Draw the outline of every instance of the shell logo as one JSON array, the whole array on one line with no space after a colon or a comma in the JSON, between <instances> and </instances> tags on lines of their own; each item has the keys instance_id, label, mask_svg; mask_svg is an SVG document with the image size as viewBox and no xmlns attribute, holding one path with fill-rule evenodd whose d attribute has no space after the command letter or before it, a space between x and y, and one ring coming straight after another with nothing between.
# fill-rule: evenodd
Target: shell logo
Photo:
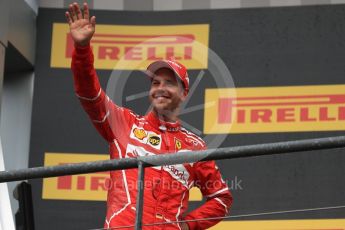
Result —
<instances>
[{"instance_id":1,"label":"shell logo","mask_svg":"<svg viewBox=\"0 0 345 230\"><path fill-rule=\"evenodd\" d=\"M144 129L140 129L136 128L133 130L133 132L136 138L140 139L141 140L142 140L147 137L147 134Z\"/></svg>"}]
</instances>

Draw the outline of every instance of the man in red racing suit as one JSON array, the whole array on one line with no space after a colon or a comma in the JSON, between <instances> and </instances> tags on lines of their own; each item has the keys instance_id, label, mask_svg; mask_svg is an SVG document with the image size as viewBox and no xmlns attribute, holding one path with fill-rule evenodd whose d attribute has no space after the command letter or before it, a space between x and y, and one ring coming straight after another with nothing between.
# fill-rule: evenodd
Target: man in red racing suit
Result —
<instances>
[{"instance_id":1,"label":"man in red racing suit","mask_svg":"<svg viewBox=\"0 0 345 230\"><path fill-rule=\"evenodd\" d=\"M76 93L80 100L82 105L98 131L109 144L110 159L117 159L177 152L207 149L204 141L199 137L183 128L172 113L164 114L163 107L175 111L188 93L188 75L183 65L173 61L159 61L149 66L147 70L152 70L150 97L154 109L145 116L138 116L130 110L116 105L109 98L101 88L93 64L93 54L89 44L94 31L95 23L95 17L89 18L88 4L84 4L84 11L82 15L78 3L70 4L69 10L66 14L75 44L72 60L72 68L74 76L74 84ZM154 226L144 226L143 229L206 229L216 224L227 214L232 202L232 196L217 167L214 161L150 167L145 169L143 225L155 223L166 223ZM105 223L106 228L134 225L135 221L137 187L137 169L110 171L111 181L109 185L107 204L107 213ZM187 214L189 190L194 186L199 187L206 201L203 205ZM181 95L175 92L180 90L184 91ZM188 220L184 223L175 223L182 220ZM200 219L216 217L217 218L209 220ZM84 41L79 39L84 36Z\"/></svg>"}]
</instances>

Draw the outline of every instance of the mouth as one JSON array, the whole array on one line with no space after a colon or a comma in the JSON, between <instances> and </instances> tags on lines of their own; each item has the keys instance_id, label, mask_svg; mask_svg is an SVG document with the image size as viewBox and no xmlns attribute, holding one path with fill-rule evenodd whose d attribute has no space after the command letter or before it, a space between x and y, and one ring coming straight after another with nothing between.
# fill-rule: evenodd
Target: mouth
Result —
<instances>
[{"instance_id":1,"label":"mouth","mask_svg":"<svg viewBox=\"0 0 345 230\"><path fill-rule=\"evenodd\" d=\"M169 99L169 97L161 96L158 96L156 97L153 98L160 100L161 99Z\"/></svg>"},{"instance_id":2,"label":"mouth","mask_svg":"<svg viewBox=\"0 0 345 230\"><path fill-rule=\"evenodd\" d=\"M157 94L152 97L155 99L161 100L164 99L170 99L170 97L166 95L158 94Z\"/></svg>"}]
</instances>

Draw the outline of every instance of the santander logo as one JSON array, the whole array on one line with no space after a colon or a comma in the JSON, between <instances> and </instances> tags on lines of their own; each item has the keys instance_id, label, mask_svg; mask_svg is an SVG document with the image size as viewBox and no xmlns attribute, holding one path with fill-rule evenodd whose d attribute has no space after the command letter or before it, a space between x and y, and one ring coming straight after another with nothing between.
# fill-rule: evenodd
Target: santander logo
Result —
<instances>
[{"instance_id":1,"label":"santander logo","mask_svg":"<svg viewBox=\"0 0 345 230\"><path fill-rule=\"evenodd\" d=\"M169 173L175 178L179 180L179 181L185 185L189 184L188 183L189 174L186 170L183 165L165 165L164 168L166 168Z\"/></svg>"}]
</instances>

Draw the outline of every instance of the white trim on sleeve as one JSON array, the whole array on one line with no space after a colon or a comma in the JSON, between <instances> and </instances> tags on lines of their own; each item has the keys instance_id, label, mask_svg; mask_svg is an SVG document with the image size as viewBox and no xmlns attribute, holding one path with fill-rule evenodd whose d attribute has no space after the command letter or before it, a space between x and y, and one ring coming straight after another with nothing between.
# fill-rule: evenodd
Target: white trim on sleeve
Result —
<instances>
[{"instance_id":1,"label":"white trim on sleeve","mask_svg":"<svg viewBox=\"0 0 345 230\"><path fill-rule=\"evenodd\" d=\"M98 93L95 97L91 98L81 96L77 94L76 95L78 98L89 101L95 101L98 97L99 99L99 97L101 94L102 89L100 89Z\"/></svg>"},{"instance_id":2,"label":"white trim on sleeve","mask_svg":"<svg viewBox=\"0 0 345 230\"><path fill-rule=\"evenodd\" d=\"M221 199L217 198L214 199L217 200L220 204L224 206L226 213L228 213L228 208Z\"/></svg>"},{"instance_id":3,"label":"white trim on sleeve","mask_svg":"<svg viewBox=\"0 0 345 230\"><path fill-rule=\"evenodd\" d=\"M211 198L223 192L228 190L228 187L225 188L220 190L219 190L216 192L212 194L206 196L207 198Z\"/></svg>"},{"instance_id":4,"label":"white trim on sleeve","mask_svg":"<svg viewBox=\"0 0 345 230\"><path fill-rule=\"evenodd\" d=\"M108 109L107 112L105 116L104 116L102 120L93 120L93 122L98 123L102 123L106 120L110 113Z\"/></svg>"}]
</instances>

